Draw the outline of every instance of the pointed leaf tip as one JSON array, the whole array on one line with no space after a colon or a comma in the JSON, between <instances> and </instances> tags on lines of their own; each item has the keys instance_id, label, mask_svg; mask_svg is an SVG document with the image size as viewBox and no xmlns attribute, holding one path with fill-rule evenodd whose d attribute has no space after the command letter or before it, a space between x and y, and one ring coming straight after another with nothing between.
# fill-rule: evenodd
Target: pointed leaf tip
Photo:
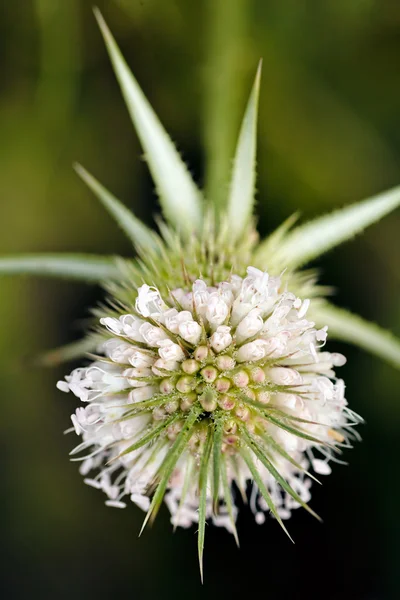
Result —
<instances>
[{"instance_id":1,"label":"pointed leaf tip","mask_svg":"<svg viewBox=\"0 0 400 600\"><path fill-rule=\"evenodd\" d=\"M351 238L395 209L400 206L400 185L390 190L360 202L350 205L298 227L289 233L274 256L274 260L284 267L296 268L301 266L341 243ZM260 247L259 258L263 258L262 251Z\"/></svg>"},{"instance_id":2,"label":"pointed leaf tip","mask_svg":"<svg viewBox=\"0 0 400 600\"><path fill-rule=\"evenodd\" d=\"M36 365L46 367L53 367L61 364L64 362L71 361L81 357L90 352L94 352L96 348L99 344L99 340L93 335L84 338L45 352L38 357L35 362Z\"/></svg>"},{"instance_id":3,"label":"pointed leaf tip","mask_svg":"<svg viewBox=\"0 0 400 600\"><path fill-rule=\"evenodd\" d=\"M190 234L201 225L202 217L201 194L175 147L127 65L99 10L94 8L94 13L102 34L117 78L133 123L146 154L147 161L159 195L162 208L166 219L184 234Z\"/></svg>"},{"instance_id":4,"label":"pointed leaf tip","mask_svg":"<svg viewBox=\"0 0 400 600\"><path fill-rule=\"evenodd\" d=\"M74 163L73 167L77 174L86 184L100 201L106 209L114 218L124 232L133 244L135 248L145 250L156 248L153 232L145 225L123 204L114 196L95 178L79 163Z\"/></svg>"},{"instance_id":5,"label":"pointed leaf tip","mask_svg":"<svg viewBox=\"0 0 400 600\"><path fill-rule=\"evenodd\" d=\"M213 430L210 426L208 429L206 442L203 451L200 464L199 481L199 500L198 521L199 525L198 532L198 555L201 581L203 584L203 559L205 535L205 529L207 517L207 493L209 470L209 466L212 444L213 446Z\"/></svg>"},{"instance_id":6,"label":"pointed leaf tip","mask_svg":"<svg viewBox=\"0 0 400 600\"><path fill-rule=\"evenodd\" d=\"M231 232L234 237L238 237L246 226L251 216L254 202L256 174L255 168L256 164L257 123L258 109L258 103L261 77L262 63L260 59L258 66L254 82L241 127L235 154L227 210L227 216Z\"/></svg>"}]
</instances>

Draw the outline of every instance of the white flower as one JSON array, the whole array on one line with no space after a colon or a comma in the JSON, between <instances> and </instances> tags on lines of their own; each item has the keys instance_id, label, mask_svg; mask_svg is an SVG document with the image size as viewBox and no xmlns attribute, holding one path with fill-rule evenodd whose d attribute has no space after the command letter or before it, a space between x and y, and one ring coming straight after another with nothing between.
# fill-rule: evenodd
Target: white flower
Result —
<instances>
[{"instance_id":1,"label":"white flower","mask_svg":"<svg viewBox=\"0 0 400 600\"><path fill-rule=\"evenodd\" d=\"M262 318L258 309L252 309L242 320L237 327L236 332L236 339L240 342L253 336L257 334L262 328L264 323Z\"/></svg>"},{"instance_id":2,"label":"white flower","mask_svg":"<svg viewBox=\"0 0 400 600\"><path fill-rule=\"evenodd\" d=\"M343 382L336 378L334 368L345 363L343 355L320 350L326 339L326 329L316 329L313 322L304 319L310 303L283 289L280 279L249 266L245 279L236 274L210 288L204 280L196 280L189 289L173 290L164 300L157 288L143 285L139 288L135 305L142 318L138 331L143 342L126 335L138 320L129 314L99 319L106 335L113 335L101 345L105 358L84 369L77 369L57 386L63 391L71 391L85 404L71 417L75 431L83 440L74 452L87 454L81 473L98 472L86 482L102 490L107 496L107 505L122 508L128 499L151 514L154 509L151 499L154 480L165 481L167 492L165 497L173 525L187 527L199 521L199 502L204 502L205 517L234 533L237 509L226 496L226 489L234 482L242 489L254 480L250 504L258 523L263 522L265 512L270 510L277 519L288 519L292 510L309 502L311 481L307 470L310 466L317 474L329 474L334 447L352 437L351 426L358 418L347 409ZM206 471L210 484L202 501L198 495L198 477L208 453L208 445L219 443L216 455L221 469L219 488L212 493L212 466L207 465ZM193 313L185 309L182 299L193 306ZM152 324L156 315L160 327ZM321 459L313 456L321 449ZM265 496L267 489L274 504Z\"/></svg>"},{"instance_id":3,"label":"white flower","mask_svg":"<svg viewBox=\"0 0 400 600\"><path fill-rule=\"evenodd\" d=\"M139 330L144 340L148 345L150 347L157 347L162 340L169 340L168 335L159 327L157 327L147 322L145 322L140 326Z\"/></svg>"},{"instance_id":4,"label":"white flower","mask_svg":"<svg viewBox=\"0 0 400 600\"><path fill-rule=\"evenodd\" d=\"M211 294L208 300L205 314L206 318L211 326L215 328L223 323L226 319L228 315L229 311L229 307L225 301L217 294Z\"/></svg>"},{"instance_id":5,"label":"white flower","mask_svg":"<svg viewBox=\"0 0 400 600\"><path fill-rule=\"evenodd\" d=\"M161 340L158 344L160 348L159 348L158 352L161 358L167 361L179 361L184 359L185 355L181 347L177 344L173 342L169 339L164 339L166 340Z\"/></svg>"},{"instance_id":6,"label":"white flower","mask_svg":"<svg viewBox=\"0 0 400 600\"><path fill-rule=\"evenodd\" d=\"M178 328L180 336L186 341L192 344L198 344L201 336L202 330L200 324L193 320L189 321L186 321L180 324Z\"/></svg>"},{"instance_id":7,"label":"white flower","mask_svg":"<svg viewBox=\"0 0 400 600\"><path fill-rule=\"evenodd\" d=\"M137 311L144 317L150 317L157 318L166 306L163 302L157 289L144 284L138 290L138 294L135 305Z\"/></svg>"},{"instance_id":8,"label":"white flower","mask_svg":"<svg viewBox=\"0 0 400 600\"><path fill-rule=\"evenodd\" d=\"M213 350L218 353L221 352L231 345L232 341L231 328L228 326L221 326L223 325L217 327L216 331L211 335L210 339L210 343Z\"/></svg>"}]
</instances>

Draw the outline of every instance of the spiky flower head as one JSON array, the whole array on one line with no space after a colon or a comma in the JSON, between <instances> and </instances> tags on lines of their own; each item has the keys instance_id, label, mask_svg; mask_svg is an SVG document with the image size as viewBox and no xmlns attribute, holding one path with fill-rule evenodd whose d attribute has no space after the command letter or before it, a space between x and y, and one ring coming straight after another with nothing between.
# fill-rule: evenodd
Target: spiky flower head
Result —
<instances>
[{"instance_id":1,"label":"spiky flower head","mask_svg":"<svg viewBox=\"0 0 400 600\"><path fill-rule=\"evenodd\" d=\"M245 493L248 482L255 481L251 504L257 522L263 522L265 511L270 510L279 522L289 517L292 509L303 506L309 510L311 476L306 470L311 466L316 473L327 474L335 451L354 437L350 429L358 420L347 407L342 380L336 379L334 368L346 362L342 355L324 351L326 328L319 329L306 317L310 302L297 297L283 286L282 279L248 266L246 277L232 273L226 281L214 282L208 277L188 282L184 288L173 289L163 298L157 288L145 284L140 287L128 314L123 307L112 316L100 317L101 333L100 356L89 367L76 369L57 385L63 391L72 391L83 403L72 417L75 432L84 439L73 454L83 454L82 474L96 473L85 482L102 490L108 497L107 506L125 507L126 498L147 511L148 518L155 515L164 495L174 526L186 527L198 522L201 540L206 519L235 533L236 506L231 494L232 482Z\"/></svg>"},{"instance_id":2,"label":"spiky flower head","mask_svg":"<svg viewBox=\"0 0 400 600\"><path fill-rule=\"evenodd\" d=\"M330 473L331 464L357 435L353 428L361 419L347 407L344 382L336 377L336 369L345 363L344 356L324 349L328 334L355 343L400 366L400 343L392 335L327 302L328 289L318 286L315 271L298 271L303 265L377 221L400 204L400 189L395 189L293 229L297 217L292 217L261 243L252 219L255 185L256 127L260 72L259 67L239 135L229 191L223 207L204 202L201 193L126 64L99 11L95 12L128 108L141 141L158 192L165 221L159 221L159 233L152 232L80 165L75 169L133 242L137 259L66 255L34 255L0 258L0 273L29 272L102 282L109 295L107 304L94 311L95 325L84 341L49 355L51 360L75 358L89 352L90 362L58 383L59 390L75 394L81 403L72 417L73 429L82 440L72 453L87 483L105 492L108 505L122 508L130 500L147 512L145 523L156 514L164 498L175 526L187 527L197 522L200 565L202 560L206 520L225 527L236 536L236 493L250 494L250 506L260 524L268 511L281 525L299 505L314 514L308 505L312 478Z\"/></svg>"}]
</instances>

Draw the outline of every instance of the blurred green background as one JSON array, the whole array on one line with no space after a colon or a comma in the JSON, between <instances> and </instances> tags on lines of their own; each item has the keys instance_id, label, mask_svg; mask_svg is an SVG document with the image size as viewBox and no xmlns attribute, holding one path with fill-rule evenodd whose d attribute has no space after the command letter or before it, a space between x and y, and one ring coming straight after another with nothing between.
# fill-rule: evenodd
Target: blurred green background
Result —
<instances>
[{"instance_id":1,"label":"blurred green background","mask_svg":"<svg viewBox=\"0 0 400 600\"><path fill-rule=\"evenodd\" d=\"M67 454L76 441L62 434L75 407L74 399L57 392L54 384L71 366L50 370L34 368L32 359L43 350L77 339L88 316L88 308L102 298L102 291L79 284L23 278L0 279L0 355L2 492L0 496L2 599L82 599L131 598L135 600L261 597L272 599L383 600L400 597L399 438L400 418L399 373L363 352L336 344L350 359L342 371L351 407L366 418L362 442L348 453L349 467L340 467L314 491L313 506L325 520L322 526L298 510L289 525L296 546L291 545L272 519L257 527L245 507L239 519L240 551L226 532L207 528L204 587L199 582L194 530L171 532L166 509L139 541L137 537L143 514L134 506L122 512L104 507L102 495L85 485ZM307 218L400 183L400 2L390 0L111 0L97 2L144 90L196 176L213 195L223 192L240 117L260 56L264 61L260 106L258 170L258 210L260 230L265 233L298 208ZM157 207L152 185L91 11L92 0L0 0L0 252L81 251L130 255L129 244L71 170L72 161L79 160L150 224ZM400 333L400 211L319 261L322 281L338 286L337 302Z\"/></svg>"}]
</instances>

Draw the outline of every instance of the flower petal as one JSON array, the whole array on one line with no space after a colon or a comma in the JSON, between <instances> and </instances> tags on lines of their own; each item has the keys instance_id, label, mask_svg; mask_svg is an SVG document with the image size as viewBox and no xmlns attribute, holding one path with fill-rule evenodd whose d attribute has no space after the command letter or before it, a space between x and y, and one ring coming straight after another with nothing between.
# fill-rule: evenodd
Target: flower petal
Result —
<instances>
[{"instance_id":1,"label":"flower petal","mask_svg":"<svg viewBox=\"0 0 400 600\"><path fill-rule=\"evenodd\" d=\"M400 368L400 340L394 336L391 332L385 330L373 323L367 321L358 316L353 314L346 310L324 302L316 306L312 312L312 318L321 323L328 326L329 330L329 337L352 343L382 358L398 368Z\"/></svg>"},{"instance_id":2,"label":"flower petal","mask_svg":"<svg viewBox=\"0 0 400 600\"><path fill-rule=\"evenodd\" d=\"M29 254L27 255L5 256L0 258L0 275L5 274L30 274L38 276L44 276L80 280L90 283L94 283L116 278L118 271L114 257L99 256L84 254Z\"/></svg>"},{"instance_id":3,"label":"flower petal","mask_svg":"<svg viewBox=\"0 0 400 600\"><path fill-rule=\"evenodd\" d=\"M178 152L143 93L125 61L99 10L93 9L104 39L129 112L146 154L147 161L158 191L162 208L166 218L182 232L189 233L198 228L202 218L201 194L188 171Z\"/></svg>"},{"instance_id":4,"label":"flower petal","mask_svg":"<svg viewBox=\"0 0 400 600\"><path fill-rule=\"evenodd\" d=\"M250 97L248 103L242 123L235 155L227 209L227 216L232 236L238 237L246 226L251 216L254 200L256 174L255 170L256 158L257 120L259 94L262 62L260 61Z\"/></svg>"}]
</instances>

